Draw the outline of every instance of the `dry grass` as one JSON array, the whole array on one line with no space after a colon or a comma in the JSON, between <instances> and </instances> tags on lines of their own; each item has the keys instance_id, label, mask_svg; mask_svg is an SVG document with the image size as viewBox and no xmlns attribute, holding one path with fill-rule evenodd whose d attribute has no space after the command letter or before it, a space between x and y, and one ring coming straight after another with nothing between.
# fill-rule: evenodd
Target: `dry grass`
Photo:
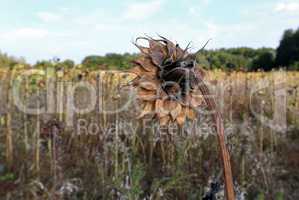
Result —
<instances>
[{"instance_id":1,"label":"dry grass","mask_svg":"<svg viewBox=\"0 0 299 200\"><path fill-rule=\"evenodd\" d=\"M97 88L98 101L93 111L86 114L75 114L73 119L67 109L59 114L46 114L32 115L23 113L11 103L7 85L7 72L0 71L1 88L0 111L0 199L128 199L133 200L146 198L159 199L200 199L208 190L210 181L216 181L222 184L221 165L218 155L218 147L216 138L211 127L211 117L207 114L199 114L197 122L185 125L184 129L173 129L160 130L153 122L139 123L135 118L138 108L133 101L125 111L115 114L100 113L96 111L103 109L113 110L126 103L128 96L128 90L117 87L131 78L124 73L91 71L78 76L83 71L72 70L57 79L72 81L73 85L81 79L88 81ZM225 119L225 131L232 156L233 172L238 196L247 192L247 199L261 198L270 199L281 199L299 199L299 147L298 122L299 108L299 73L292 72L250 73L235 72L230 74L219 71L209 72L209 78ZM22 84L21 97L31 106L39 104L44 105L45 88L43 84L45 77L30 77L28 84ZM100 129L96 135L77 134L76 126L84 118L89 125L98 124ZM90 103L84 90L79 88L75 95L76 105L84 107ZM282 130L268 127L270 123L283 125L286 120L286 129ZM67 97L66 88L60 87L56 92ZM282 93L286 91L286 110L281 103L284 99ZM67 98L57 102L64 108L67 104ZM256 86L265 87L251 94ZM73 120L74 126L67 126L68 120ZM55 72L48 77L56 77ZM287 90L277 90L284 87ZM21 70L15 73L21 74ZM286 112L286 119L283 113Z\"/></svg>"}]
</instances>

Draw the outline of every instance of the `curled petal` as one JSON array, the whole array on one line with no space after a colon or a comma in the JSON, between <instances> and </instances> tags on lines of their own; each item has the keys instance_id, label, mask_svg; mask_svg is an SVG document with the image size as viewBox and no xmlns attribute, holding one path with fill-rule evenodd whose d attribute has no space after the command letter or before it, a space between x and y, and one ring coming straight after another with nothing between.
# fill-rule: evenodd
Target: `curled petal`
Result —
<instances>
[{"instance_id":1,"label":"curled petal","mask_svg":"<svg viewBox=\"0 0 299 200\"><path fill-rule=\"evenodd\" d=\"M142 53L146 55L150 54L149 53L149 48L145 47L135 44L134 44L141 52Z\"/></svg>"},{"instance_id":2,"label":"curled petal","mask_svg":"<svg viewBox=\"0 0 299 200\"><path fill-rule=\"evenodd\" d=\"M149 72L154 71L156 70L156 66L152 63L150 58L142 56L143 57L140 57L133 61L133 63L140 65L145 71Z\"/></svg>"},{"instance_id":3,"label":"curled petal","mask_svg":"<svg viewBox=\"0 0 299 200\"><path fill-rule=\"evenodd\" d=\"M150 91L154 90L154 91L158 90L159 86L159 82L157 80L153 80L149 81L145 80L140 82L140 87L147 90L152 90Z\"/></svg>"},{"instance_id":4,"label":"curled petal","mask_svg":"<svg viewBox=\"0 0 299 200\"><path fill-rule=\"evenodd\" d=\"M132 73L140 77L146 73L147 72L143 70L145 69L141 69L143 68L141 67L137 65L138 66L135 66L127 71L130 73Z\"/></svg>"},{"instance_id":5,"label":"curled petal","mask_svg":"<svg viewBox=\"0 0 299 200\"><path fill-rule=\"evenodd\" d=\"M169 57L172 58L173 62L176 58L176 45L169 40L164 37L160 36L164 41L164 43L166 43L167 48Z\"/></svg>"},{"instance_id":6,"label":"curled petal","mask_svg":"<svg viewBox=\"0 0 299 200\"><path fill-rule=\"evenodd\" d=\"M163 65L162 64L164 60L167 55L164 45L159 41L157 40L155 40L149 37L148 39L149 45L149 57L150 57L152 62L157 66Z\"/></svg>"},{"instance_id":7,"label":"curled petal","mask_svg":"<svg viewBox=\"0 0 299 200\"><path fill-rule=\"evenodd\" d=\"M183 59L188 55L187 51L189 50L191 42L190 44L190 41L184 50L182 50L178 45L176 49L177 51L177 59Z\"/></svg>"},{"instance_id":8,"label":"curled petal","mask_svg":"<svg viewBox=\"0 0 299 200\"><path fill-rule=\"evenodd\" d=\"M154 108L154 102L145 102L145 104L139 116L137 117L138 119L142 118L147 115L152 114L153 114Z\"/></svg>"},{"instance_id":9,"label":"curled petal","mask_svg":"<svg viewBox=\"0 0 299 200\"><path fill-rule=\"evenodd\" d=\"M151 59L152 57L152 61L155 65L160 66L161 66L164 60L164 56L162 52L156 51L154 51L150 53Z\"/></svg>"},{"instance_id":10,"label":"curled petal","mask_svg":"<svg viewBox=\"0 0 299 200\"><path fill-rule=\"evenodd\" d=\"M153 69L152 71L147 71L142 68L144 67L142 67L138 65L128 70L129 73L132 73L140 77L146 77L150 79L153 79L157 77L157 72L158 70L154 68Z\"/></svg>"},{"instance_id":11,"label":"curled petal","mask_svg":"<svg viewBox=\"0 0 299 200\"><path fill-rule=\"evenodd\" d=\"M157 95L156 91L144 90L146 89L139 88L137 94L137 98L140 100L149 101L153 101L157 99Z\"/></svg>"},{"instance_id":12,"label":"curled petal","mask_svg":"<svg viewBox=\"0 0 299 200\"><path fill-rule=\"evenodd\" d=\"M140 53L142 53L146 55L147 55L151 52L149 52L149 48L145 47L142 46L138 44L138 41L141 40L148 40L148 38L144 37L140 37L136 38L135 42L132 43L142 52Z\"/></svg>"},{"instance_id":13,"label":"curled petal","mask_svg":"<svg viewBox=\"0 0 299 200\"><path fill-rule=\"evenodd\" d=\"M185 53L184 50L182 50L177 44L176 49L176 53L177 59L182 59L183 58Z\"/></svg>"},{"instance_id":14,"label":"curled petal","mask_svg":"<svg viewBox=\"0 0 299 200\"><path fill-rule=\"evenodd\" d=\"M149 43L149 45L151 52L158 52L162 53L162 54L165 58L167 55L167 50L166 46L162 43L161 44L162 40L156 40L152 38L150 38Z\"/></svg>"}]
</instances>

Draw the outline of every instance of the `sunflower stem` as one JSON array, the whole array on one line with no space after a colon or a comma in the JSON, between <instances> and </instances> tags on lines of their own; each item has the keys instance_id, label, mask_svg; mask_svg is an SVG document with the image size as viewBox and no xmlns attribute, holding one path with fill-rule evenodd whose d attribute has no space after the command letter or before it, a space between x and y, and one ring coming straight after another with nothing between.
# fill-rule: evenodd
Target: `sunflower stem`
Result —
<instances>
[{"instance_id":1,"label":"sunflower stem","mask_svg":"<svg viewBox=\"0 0 299 200\"><path fill-rule=\"evenodd\" d=\"M233 185L233 180L231 167L230 160L230 156L225 143L224 127L223 122L222 116L218 109L217 108L216 104L215 99L211 97L209 90L206 84L201 80L203 82L198 86L201 91L207 104L209 109L215 112L213 116L216 126L217 136L219 144L220 150L220 155L222 162L224 178L226 194L226 199L229 200L235 200L234 190Z\"/></svg>"}]
</instances>

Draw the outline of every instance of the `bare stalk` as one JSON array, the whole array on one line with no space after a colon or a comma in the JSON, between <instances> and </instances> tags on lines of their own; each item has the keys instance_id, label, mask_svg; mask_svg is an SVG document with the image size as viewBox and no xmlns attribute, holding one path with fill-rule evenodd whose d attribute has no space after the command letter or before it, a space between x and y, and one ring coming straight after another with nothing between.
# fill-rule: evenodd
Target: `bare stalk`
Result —
<instances>
[{"instance_id":1,"label":"bare stalk","mask_svg":"<svg viewBox=\"0 0 299 200\"><path fill-rule=\"evenodd\" d=\"M35 140L35 169L39 179L40 165L40 113L39 109L40 107L40 103L38 100L37 107L38 107L37 110L37 119L36 123ZM39 90L38 88L38 96L40 95Z\"/></svg>"},{"instance_id":2,"label":"bare stalk","mask_svg":"<svg viewBox=\"0 0 299 200\"><path fill-rule=\"evenodd\" d=\"M210 93L208 87L204 83L202 80L202 83L198 86L201 91L207 104L209 109L215 111L213 118L215 122L216 126L217 136L219 144L220 150L220 156L222 161L224 177L225 186L226 192L226 196L227 200L235 200L234 190L233 185L233 180L231 167L230 160L230 156L226 146L225 141L224 129L223 120L221 114L217 108L214 98L211 98Z\"/></svg>"},{"instance_id":3,"label":"bare stalk","mask_svg":"<svg viewBox=\"0 0 299 200\"><path fill-rule=\"evenodd\" d=\"M12 118L11 114L12 110L12 94L11 90L12 80L13 79L11 75L10 74L8 81L7 100L7 105L6 124L6 161L9 169L10 168L11 168L13 164L13 150L12 133L12 129L11 122Z\"/></svg>"}]
</instances>

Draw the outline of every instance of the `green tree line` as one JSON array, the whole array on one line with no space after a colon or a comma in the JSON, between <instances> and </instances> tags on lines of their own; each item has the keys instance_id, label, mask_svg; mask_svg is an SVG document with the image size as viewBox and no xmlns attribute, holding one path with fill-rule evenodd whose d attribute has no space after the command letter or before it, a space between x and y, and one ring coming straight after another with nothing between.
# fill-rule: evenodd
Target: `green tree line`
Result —
<instances>
[{"instance_id":1,"label":"green tree line","mask_svg":"<svg viewBox=\"0 0 299 200\"><path fill-rule=\"evenodd\" d=\"M5 53L2 53L0 50L0 68L12 68L17 64L22 64L27 65L24 58L18 58L11 56L10 56Z\"/></svg>"},{"instance_id":2,"label":"green tree line","mask_svg":"<svg viewBox=\"0 0 299 200\"><path fill-rule=\"evenodd\" d=\"M273 69L284 68L288 70L299 70L299 28L296 30L285 30L280 41L279 45L276 49L270 48L261 48L255 49L246 47L234 48L224 48L212 50L205 50L197 56L198 63L203 67L207 69L219 69L231 71L231 70L254 71L261 70L268 71ZM122 54L112 53L108 53L105 55L90 55L84 58L80 64L76 66L75 62L69 59L63 60L56 59L48 61L43 60L35 63L32 67L41 68L52 66L52 67L69 68L78 67L78 66L89 69L126 69L130 68L132 60L138 56L138 54L134 54L126 53ZM18 63L25 63L24 59L19 59L0 52L0 67L12 67Z\"/></svg>"}]
</instances>

